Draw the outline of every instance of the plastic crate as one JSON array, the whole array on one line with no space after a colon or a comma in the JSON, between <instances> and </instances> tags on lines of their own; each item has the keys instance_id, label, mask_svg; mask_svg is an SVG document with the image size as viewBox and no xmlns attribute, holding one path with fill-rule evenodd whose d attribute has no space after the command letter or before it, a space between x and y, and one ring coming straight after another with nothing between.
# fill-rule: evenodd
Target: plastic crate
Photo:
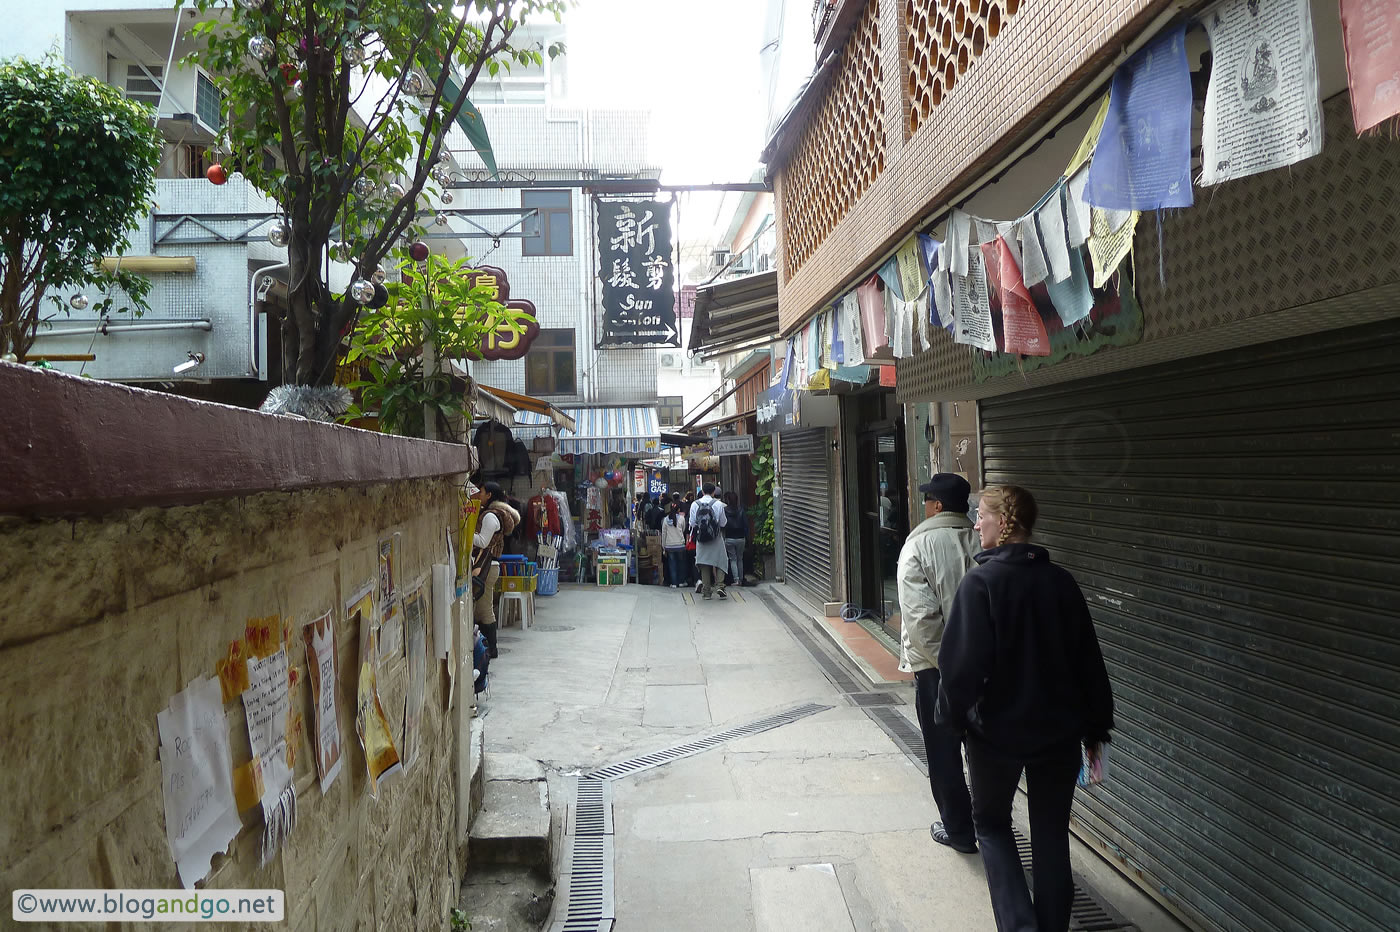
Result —
<instances>
[{"instance_id":1,"label":"plastic crate","mask_svg":"<svg viewBox=\"0 0 1400 932\"><path fill-rule=\"evenodd\" d=\"M497 590L504 592L536 592L538 576L501 576L498 580Z\"/></svg>"},{"instance_id":2,"label":"plastic crate","mask_svg":"<svg viewBox=\"0 0 1400 932\"><path fill-rule=\"evenodd\" d=\"M541 596L552 596L557 594L559 581L558 574L558 568L540 570L538 575L537 594Z\"/></svg>"}]
</instances>

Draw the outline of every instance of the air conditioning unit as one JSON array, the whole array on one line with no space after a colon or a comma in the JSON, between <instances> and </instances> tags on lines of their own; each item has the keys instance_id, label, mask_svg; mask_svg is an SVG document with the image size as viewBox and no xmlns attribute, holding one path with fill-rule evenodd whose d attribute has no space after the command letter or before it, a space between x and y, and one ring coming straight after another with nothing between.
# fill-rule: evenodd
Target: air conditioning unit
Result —
<instances>
[{"instance_id":1,"label":"air conditioning unit","mask_svg":"<svg viewBox=\"0 0 1400 932\"><path fill-rule=\"evenodd\" d=\"M681 368L683 365L683 360L680 354L674 353L661 353L659 359L659 363L662 368Z\"/></svg>"},{"instance_id":2,"label":"air conditioning unit","mask_svg":"<svg viewBox=\"0 0 1400 932\"><path fill-rule=\"evenodd\" d=\"M210 75L199 67L179 67L172 70L167 81L164 64L123 60L116 60L111 63L109 73L110 82L121 90L127 98L159 109L157 125L171 141L189 143L213 142L223 126L223 97ZM163 97L161 82L167 82Z\"/></svg>"}]
</instances>

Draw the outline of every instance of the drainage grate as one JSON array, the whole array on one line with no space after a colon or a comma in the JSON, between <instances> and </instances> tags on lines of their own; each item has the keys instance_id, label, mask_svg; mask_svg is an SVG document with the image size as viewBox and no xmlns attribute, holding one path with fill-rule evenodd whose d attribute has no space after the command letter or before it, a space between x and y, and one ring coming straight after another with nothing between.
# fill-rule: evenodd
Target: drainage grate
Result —
<instances>
[{"instance_id":1,"label":"drainage grate","mask_svg":"<svg viewBox=\"0 0 1400 932\"><path fill-rule=\"evenodd\" d=\"M568 807L565 834L571 836L596 836L613 834L613 817L610 792L605 781L581 777L577 782L574 798Z\"/></svg>"},{"instance_id":2,"label":"drainage grate","mask_svg":"<svg viewBox=\"0 0 1400 932\"><path fill-rule=\"evenodd\" d=\"M859 692L847 694L846 699L854 705L860 707L892 706L905 704L903 699L894 693L876 691L878 692Z\"/></svg>"},{"instance_id":3,"label":"drainage grate","mask_svg":"<svg viewBox=\"0 0 1400 932\"><path fill-rule=\"evenodd\" d=\"M828 710L833 707L819 704L805 704L785 712L704 738L660 751L596 769L580 778L580 786L587 780L613 780L655 767L711 749L732 740L757 734L794 722L811 715Z\"/></svg>"},{"instance_id":4,"label":"drainage grate","mask_svg":"<svg viewBox=\"0 0 1400 932\"><path fill-rule=\"evenodd\" d=\"M868 707L864 709L867 716L885 732L906 755L917 761L923 771L927 773L928 763L926 750L921 730L898 710L888 707Z\"/></svg>"},{"instance_id":5,"label":"drainage grate","mask_svg":"<svg viewBox=\"0 0 1400 932\"><path fill-rule=\"evenodd\" d=\"M829 679L841 692L852 693L863 692L865 688L843 665L822 649L810 633L807 626L792 615L786 607L780 604L780 600L764 594L755 597L770 610L788 629L790 633L807 651Z\"/></svg>"},{"instance_id":6,"label":"drainage grate","mask_svg":"<svg viewBox=\"0 0 1400 932\"><path fill-rule=\"evenodd\" d=\"M531 626L532 630L544 632L562 632L575 630L574 626L550 624L536 624Z\"/></svg>"},{"instance_id":7,"label":"drainage grate","mask_svg":"<svg viewBox=\"0 0 1400 932\"><path fill-rule=\"evenodd\" d=\"M611 789L606 782L583 777L574 780L564 841L564 853L556 886L553 919L549 932L610 932L615 917L614 846Z\"/></svg>"},{"instance_id":8,"label":"drainage grate","mask_svg":"<svg viewBox=\"0 0 1400 932\"><path fill-rule=\"evenodd\" d=\"M1104 903L1080 882L1076 876L1071 909L1070 926L1071 932L1136 932L1137 927L1126 920L1111 907ZM1012 828L1022 866L1028 875L1032 872L1032 860L1030 842L1019 830Z\"/></svg>"}]
</instances>

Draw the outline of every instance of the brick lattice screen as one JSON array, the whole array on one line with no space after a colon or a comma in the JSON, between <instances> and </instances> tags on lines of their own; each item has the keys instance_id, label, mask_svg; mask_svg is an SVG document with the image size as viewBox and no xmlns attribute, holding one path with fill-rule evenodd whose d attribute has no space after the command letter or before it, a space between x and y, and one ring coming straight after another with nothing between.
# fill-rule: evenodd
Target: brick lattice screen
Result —
<instances>
[{"instance_id":1,"label":"brick lattice screen","mask_svg":"<svg viewBox=\"0 0 1400 932\"><path fill-rule=\"evenodd\" d=\"M871 0L842 50L842 59L823 100L788 163L782 192L785 240L783 254L786 275L791 277L884 170L886 151L882 89L884 75L880 51L879 0Z\"/></svg>"},{"instance_id":2,"label":"brick lattice screen","mask_svg":"<svg viewBox=\"0 0 1400 932\"><path fill-rule=\"evenodd\" d=\"M1004 23L1020 9L1021 0L906 0L904 7L903 65L907 100L906 138L916 132L933 111L1001 33Z\"/></svg>"}]
</instances>

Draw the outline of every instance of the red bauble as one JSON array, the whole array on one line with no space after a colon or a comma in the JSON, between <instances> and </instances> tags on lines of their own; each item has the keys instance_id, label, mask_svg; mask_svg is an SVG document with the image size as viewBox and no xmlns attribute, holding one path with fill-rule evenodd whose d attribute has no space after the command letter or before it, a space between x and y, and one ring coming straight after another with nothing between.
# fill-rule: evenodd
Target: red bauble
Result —
<instances>
[{"instance_id":1,"label":"red bauble","mask_svg":"<svg viewBox=\"0 0 1400 932\"><path fill-rule=\"evenodd\" d=\"M422 241L414 242L410 247L409 254L413 260L421 262L427 260L430 252L428 244Z\"/></svg>"},{"instance_id":2,"label":"red bauble","mask_svg":"<svg viewBox=\"0 0 1400 932\"><path fill-rule=\"evenodd\" d=\"M212 183L216 185L224 185L228 179L228 172L220 163L216 163L209 166L206 172L206 178Z\"/></svg>"}]
</instances>

